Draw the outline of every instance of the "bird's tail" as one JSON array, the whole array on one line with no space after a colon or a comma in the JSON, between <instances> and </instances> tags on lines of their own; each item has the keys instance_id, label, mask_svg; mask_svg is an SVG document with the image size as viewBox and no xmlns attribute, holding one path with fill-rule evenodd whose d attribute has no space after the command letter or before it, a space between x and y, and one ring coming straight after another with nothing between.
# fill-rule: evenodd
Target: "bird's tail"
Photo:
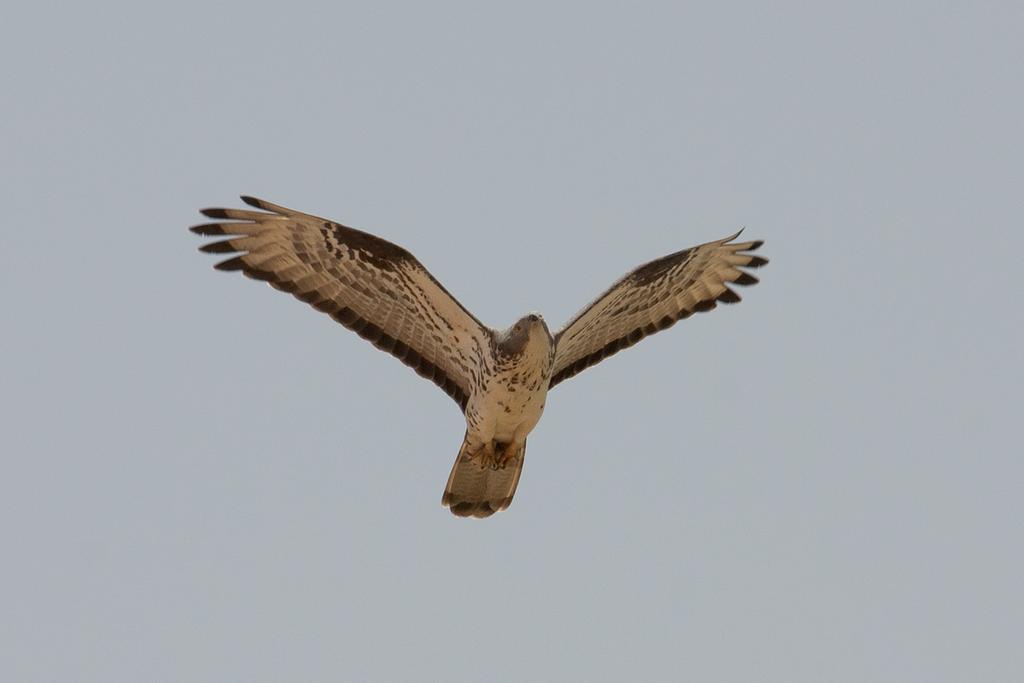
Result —
<instances>
[{"instance_id":1,"label":"bird's tail","mask_svg":"<svg viewBox=\"0 0 1024 683\"><path fill-rule=\"evenodd\" d=\"M482 447L474 452L470 450L467 434L450 474L441 503L458 516L483 518L505 509L509 506L515 493L522 471L525 453L525 442L518 448L510 444L495 443L490 447Z\"/></svg>"}]
</instances>

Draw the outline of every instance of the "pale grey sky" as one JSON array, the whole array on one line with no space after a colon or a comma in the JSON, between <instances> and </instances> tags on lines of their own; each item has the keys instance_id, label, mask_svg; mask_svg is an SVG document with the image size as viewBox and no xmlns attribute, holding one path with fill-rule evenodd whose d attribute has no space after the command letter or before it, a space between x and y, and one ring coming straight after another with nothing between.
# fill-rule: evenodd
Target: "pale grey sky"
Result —
<instances>
[{"instance_id":1,"label":"pale grey sky","mask_svg":"<svg viewBox=\"0 0 1024 683\"><path fill-rule=\"evenodd\" d=\"M1024 8L1019 2L907 3L364 3L165 3L160 7L105 3L14 5L0 26L3 347L0 606L0 680L93 681L373 680L1018 681L1024 678L1024 518L1019 426L1024 339L1020 300L1024 161ZM465 426L454 402L432 385L315 311L256 282L216 272L187 229L204 205L235 205L241 192L345 222L405 245L482 320L501 327L533 308L557 325L633 265L746 227L772 261L742 304L691 318L557 387L531 440L523 479L511 510L482 522L453 518L438 502Z\"/></svg>"}]
</instances>

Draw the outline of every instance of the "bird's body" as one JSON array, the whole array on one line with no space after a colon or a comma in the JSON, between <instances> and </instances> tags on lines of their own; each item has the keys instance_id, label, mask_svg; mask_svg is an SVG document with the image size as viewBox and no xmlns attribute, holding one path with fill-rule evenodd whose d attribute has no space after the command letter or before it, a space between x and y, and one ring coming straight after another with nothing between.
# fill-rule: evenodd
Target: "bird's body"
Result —
<instances>
[{"instance_id":1,"label":"bird's body","mask_svg":"<svg viewBox=\"0 0 1024 683\"><path fill-rule=\"evenodd\" d=\"M543 414L554 358L554 341L543 319L531 313L506 330L496 333L491 355L485 362L489 370L470 395L465 413L467 430L441 502L460 516L487 516L510 505L522 470L527 437L537 424Z\"/></svg>"},{"instance_id":2,"label":"bird's body","mask_svg":"<svg viewBox=\"0 0 1024 683\"><path fill-rule=\"evenodd\" d=\"M725 284L751 285L758 280L739 268L764 266L766 259L746 253L760 247L760 242L732 243L737 235L671 254L632 270L553 335L540 315L531 312L503 331L485 326L452 297L409 252L374 235L249 197L242 200L261 210L205 209L206 216L229 221L194 226L192 230L201 235L226 235L230 238L205 245L200 250L216 253L243 252L217 265L220 270L237 270L294 294L434 381L460 405L466 417L466 433L441 501L458 516L486 517L509 506L522 473L527 438L543 415L549 389L610 355L696 312L714 309L716 302L735 303L740 297Z\"/></svg>"},{"instance_id":3,"label":"bird's body","mask_svg":"<svg viewBox=\"0 0 1024 683\"><path fill-rule=\"evenodd\" d=\"M472 443L483 443L490 441L522 443L541 417L548 388L554 356L554 341L542 318L535 314L529 314L505 331L498 334L493 353L488 361L492 368L478 389L471 393L466 412L467 428ZM503 343L503 339L514 339L518 335L525 337L521 344L516 341Z\"/></svg>"}]
</instances>

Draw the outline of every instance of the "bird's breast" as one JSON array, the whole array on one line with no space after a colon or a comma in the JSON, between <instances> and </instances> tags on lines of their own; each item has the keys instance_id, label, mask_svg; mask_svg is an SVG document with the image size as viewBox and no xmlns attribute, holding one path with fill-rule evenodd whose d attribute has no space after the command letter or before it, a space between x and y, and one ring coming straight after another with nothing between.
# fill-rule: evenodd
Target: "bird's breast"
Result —
<instances>
[{"instance_id":1,"label":"bird's breast","mask_svg":"<svg viewBox=\"0 0 1024 683\"><path fill-rule=\"evenodd\" d=\"M516 434L530 431L539 420L543 410L550 379L552 359L546 349L541 353L530 353L529 349L522 354L495 364L482 383L481 389L470 397L467 416L470 429L500 441L510 441Z\"/></svg>"}]
</instances>

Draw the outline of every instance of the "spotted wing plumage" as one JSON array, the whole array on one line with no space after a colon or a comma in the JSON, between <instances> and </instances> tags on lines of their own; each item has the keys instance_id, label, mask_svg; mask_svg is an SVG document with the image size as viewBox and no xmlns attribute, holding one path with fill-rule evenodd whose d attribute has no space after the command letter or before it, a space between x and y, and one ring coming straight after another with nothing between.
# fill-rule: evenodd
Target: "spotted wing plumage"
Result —
<instances>
[{"instance_id":1,"label":"spotted wing plumage","mask_svg":"<svg viewBox=\"0 0 1024 683\"><path fill-rule=\"evenodd\" d=\"M210 253L240 253L214 266L220 270L239 271L252 278L265 281L277 289L289 292L399 359L445 390L464 411L483 357L491 341L491 331L463 307L406 249L364 232L243 195L244 202L260 211L215 208L201 210L205 216L218 220L190 228L199 235L229 237L203 245L199 250Z\"/></svg>"},{"instance_id":2,"label":"spotted wing plumage","mask_svg":"<svg viewBox=\"0 0 1024 683\"><path fill-rule=\"evenodd\" d=\"M573 318L555 335L556 353L552 372L551 387L650 335L667 328L694 313L714 309L718 303L737 303L741 298L727 284L753 285L758 279L740 268L757 268L766 264L768 259L749 253L761 246L762 241L734 242L740 232L730 237L674 253L641 266L624 276Z\"/></svg>"}]
</instances>

